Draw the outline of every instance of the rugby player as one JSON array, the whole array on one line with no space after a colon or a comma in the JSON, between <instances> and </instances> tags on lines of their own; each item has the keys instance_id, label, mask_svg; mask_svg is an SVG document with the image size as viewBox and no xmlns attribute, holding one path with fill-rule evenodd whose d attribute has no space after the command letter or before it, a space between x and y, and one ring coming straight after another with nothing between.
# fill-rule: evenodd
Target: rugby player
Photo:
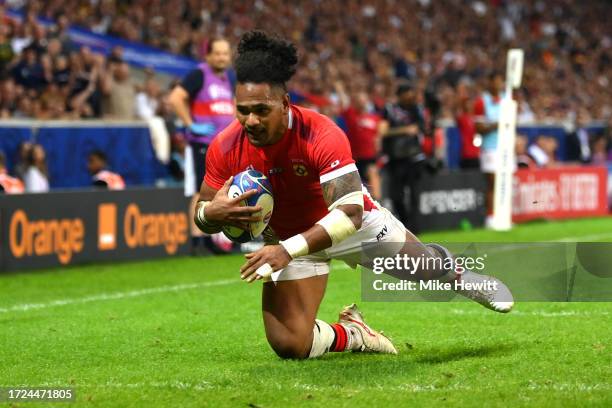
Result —
<instances>
[{"instance_id":1,"label":"rugby player","mask_svg":"<svg viewBox=\"0 0 612 408\"><path fill-rule=\"evenodd\" d=\"M351 265L371 266L363 255L362 244L367 243L380 247L383 254L392 257L399 253L431 258L452 257L444 247L435 244L423 245L389 212L373 200L362 185L346 136L330 119L313 111L292 105L288 96L286 84L295 72L298 60L295 45L258 31L251 31L242 36L235 65L237 80L235 97L237 119L218 135L207 152L206 170L194 221L206 233L217 233L223 225L243 226L259 219L261 207L243 207L238 203L255 192L249 191L232 200L227 194L233 175L248 169L255 169L266 175L272 184L275 205L273 214L264 236L267 246L246 255L246 261L240 270L242 280L251 282L267 277L263 284L262 306L265 331L269 344L280 357L301 359L318 357L328 352L350 350L396 354L397 350L389 339L366 324L361 313L354 304L342 309L338 322L329 323L315 318L326 288L330 259L340 259ZM508 312L514 304L509 290L500 281L497 292L472 290L461 293L495 311ZM419 270L415 279L482 281L485 277L471 272L459 274L452 269Z\"/></svg>"}]
</instances>

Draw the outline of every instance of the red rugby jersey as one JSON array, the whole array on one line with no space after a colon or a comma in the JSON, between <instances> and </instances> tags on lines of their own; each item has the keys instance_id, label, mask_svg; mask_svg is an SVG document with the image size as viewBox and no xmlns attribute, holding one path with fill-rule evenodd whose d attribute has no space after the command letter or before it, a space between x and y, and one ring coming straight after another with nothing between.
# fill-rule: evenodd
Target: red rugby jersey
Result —
<instances>
[{"instance_id":1,"label":"red rugby jersey","mask_svg":"<svg viewBox=\"0 0 612 408\"><path fill-rule=\"evenodd\" d=\"M274 199L274 209L270 224L280 239L285 239L307 230L328 213L328 208L324 200L320 184L353 171L357 171L346 135L334 122L325 116L310 110L292 105L289 118L289 127L281 139L273 145L257 147L250 143L242 126L236 119L214 139L207 152L205 183L212 188L218 190L230 176L249 169L254 169L266 175L272 184ZM364 210L368 211L376 207L366 192L364 196Z\"/></svg>"}]
</instances>

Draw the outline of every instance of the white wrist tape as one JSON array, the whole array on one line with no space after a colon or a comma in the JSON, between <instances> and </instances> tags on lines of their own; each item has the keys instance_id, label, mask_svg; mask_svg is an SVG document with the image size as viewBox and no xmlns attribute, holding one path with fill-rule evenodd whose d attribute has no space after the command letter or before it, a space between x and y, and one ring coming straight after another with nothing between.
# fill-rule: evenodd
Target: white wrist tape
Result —
<instances>
[{"instance_id":1,"label":"white wrist tape","mask_svg":"<svg viewBox=\"0 0 612 408\"><path fill-rule=\"evenodd\" d=\"M292 258L293 259L298 258L296 257L307 255L309 252L309 248L308 244L306 240L302 234L298 234L284 241L280 241L279 244L282 245Z\"/></svg>"},{"instance_id":2,"label":"white wrist tape","mask_svg":"<svg viewBox=\"0 0 612 408\"><path fill-rule=\"evenodd\" d=\"M356 232L355 226L349 217L342 210L334 209L332 211L316 223L324 228L332 240L332 245L335 245Z\"/></svg>"},{"instance_id":3,"label":"white wrist tape","mask_svg":"<svg viewBox=\"0 0 612 408\"><path fill-rule=\"evenodd\" d=\"M196 212L196 216L198 219L202 224L206 224L208 223L205 217L205 208L212 202L208 201L200 201L197 203Z\"/></svg>"},{"instance_id":4,"label":"white wrist tape","mask_svg":"<svg viewBox=\"0 0 612 408\"><path fill-rule=\"evenodd\" d=\"M273 269L270 264L266 263L265 263L256 270L256 274L257 274L265 278L266 278L272 275L273 271Z\"/></svg>"},{"instance_id":5,"label":"white wrist tape","mask_svg":"<svg viewBox=\"0 0 612 408\"><path fill-rule=\"evenodd\" d=\"M363 191L356 191L347 194L337 200L331 205L327 208L331 211L341 205L349 204L358 205L363 208L364 204Z\"/></svg>"}]
</instances>

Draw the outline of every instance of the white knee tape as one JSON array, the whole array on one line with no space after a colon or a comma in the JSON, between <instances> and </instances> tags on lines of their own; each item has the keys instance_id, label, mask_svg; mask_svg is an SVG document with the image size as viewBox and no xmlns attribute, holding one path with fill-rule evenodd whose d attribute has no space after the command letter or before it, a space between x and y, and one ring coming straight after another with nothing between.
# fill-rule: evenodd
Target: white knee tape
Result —
<instances>
[{"instance_id":1,"label":"white knee tape","mask_svg":"<svg viewBox=\"0 0 612 408\"><path fill-rule=\"evenodd\" d=\"M315 324L313 330L313 341L309 356L309 358L315 358L320 356L328 352L332 344L335 337L335 333L332 327L327 323L321 320L316 319Z\"/></svg>"}]
</instances>

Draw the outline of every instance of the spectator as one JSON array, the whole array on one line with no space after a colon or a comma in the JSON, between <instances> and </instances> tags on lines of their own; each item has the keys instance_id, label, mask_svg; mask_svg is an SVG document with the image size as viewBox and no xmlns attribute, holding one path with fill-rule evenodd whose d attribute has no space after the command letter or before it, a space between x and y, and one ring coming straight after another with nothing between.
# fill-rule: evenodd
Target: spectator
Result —
<instances>
[{"instance_id":1,"label":"spectator","mask_svg":"<svg viewBox=\"0 0 612 408\"><path fill-rule=\"evenodd\" d=\"M27 161L28 166L24 176L25 191L30 192L45 192L49 191L48 171L47 168L45 151L42 146L38 144L34 144L28 152Z\"/></svg>"},{"instance_id":2,"label":"spectator","mask_svg":"<svg viewBox=\"0 0 612 408\"><path fill-rule=\"evenodd\" d=\"M20 91L22 93L22 88L18 86L12 78L8 78L0 82L0 116L5 118L13 115L13 112L17 109L17 105Z\"/></svg>"},{"instance_id":3,"label":"spectator","mask_svg":"<svg viewBox=\"0 0 612 408\"><path fill-rule=\"evenodd\" d=\"M20 180L25 181L25 175L27 171L29 166L28 162L28 158L33 147L33 143L29 141L24 141L19 144L17 151L17 158L16 163L14 167L14 173Z\"/></svg>"},{"instance_id":4,"label":"spectator","mask_svg":"<svg viewBox=\"0 0 612 408\"><path fill-rule=\"evenodd\" d=\"M53 83L49 83L46 87L39 99L39 108L35 113L35 118L40 120L61 119L65 117L66 111L66 97L57 84Z\"/></svg>"},{"instance_id":5,"label":"spectator","mask_svg":"<svg viewBox=\"0 0 612 408\"><path fill-rule=\"evenodd\" d=\"M0 21L0 75L4 75L5 72L10 63L14 60L15 54L9 40L9 26L3 25Z\"/></svg>"},{"instance_id":6,"label":"spectator","mask_svg":"<svg viewBox=\"0 0 612 408\"><path fill-rule=\"evenodd\" d=\"M594 137L592 143L591 152L592 150L592 158L591 162L593 165L606 166L608 165L609 159L608 155L609 153L609 141L605 135L601 134Z\"/></svg>"},{"instance_id":7,"label":"spectator","mask_svg":"<svg viewBox=\"0 0 612 408\"><path fill-rule=\"evenodd\" d=\"M44 86L46 82L45 73L44 69L37 55L36 50L33 46L28 46L24 51L17 65L13 67L12 72L14 78L17 84L21 85L28 90L40 91Z\"/></svg>"},{"instance_id":8,"label":"spectator","mask_svg":"<svg viewBox=\"0 0 612 408\"><path fill-rule=\"evenodd\" d=\"M144 42L196 59L201 59L205 33L213 32L234 40L243 32L257 24L263 29L296 39L303 65L292 84L292 90L327 98L335 81L370 84L374 91L371 95L378 109L391 99L397 83L405 78L424 83L439 79L453 93L456 85L466 78L478 82L485 72L503 67L506 48L524 48L527 61L522 90L517 96L520 103L519 122L548 120L559 121L571 120L579 107L584 106L599 120L612 115L612 103L609 93L612 64L609 29L610 2L600 1L581 3L565 1L551 3L546 13L541 13L542 1L514 0L475 3L470 7L464 2L437 2L417 0L405 0L402 7L389 7L385 0L374 0L362 5L358 3L297 1L290 3L268 0L248 9L240 0L228 0L223 2L182 0L141 2L90 1L65 0L29 3L34 5L23 22L12 21L8 36L15 54L45 35L51 47L51 39L59 39L64 53L73 51L68 32L71 23L100 33L116 35L130 40ZM34 14L38 9L45 18L57 17L57 24L46 30L39 28ZM92 106L97 117L100 113Z\"/></svg>"},{"instance_id":9,"label":"spectator","mask_svg":"<svg viewBox=\"0 0 612 408\"><path fill-rule=\"evenodd\" d=\"M453 87L465 77L478 81L484 73L505 64L505 49L512 47L524 48L529 63L525 66L524 88L526 105L521 104L519 121L530 120L529 106L536 120L565 120L572 117L578 107L585 106L596 118L604 119L612 113L612 104L608 92L612 58L608 30L609 2L599 1L580 3L565 1L552 3L546 13L541 12L542 2L515 0L473 3L472 8L464 2L437 2L417 0L405 0L402 7L389 7L385 0L372 0L366 4L359 3L295 1L290 4L275 0L260 2L254 7L247 7L239 0L229 0L221 2L183 0L142 2L89 1L85 7L81 0L35 2L44 17L57 16L57 25L46 31L47 38L59 38L65 51L71 51L67 32L70 22L99 33L116 35L130 40L143 42L200 60L204 35L209 31L228 37L231 42L243 32L257 24L263 29L296 39L305 69L299 69L293 87L303 93L326 94L332 91L334 81L364 81L377 89L373 97L378 107L382 106L378 91L384 88L383 99L389 101L398 81L406 78L426 83L437 77ZM10 35L18 46L13 50L17 54L43 32L38 27L31 11L23 23L15 23L16 33ZM335 70L339 78L328 74Z\"/></svg>"},{"instance_id":10,"label":"spectator","mask_svg":"<svg viewBox=\"0 0 612 408\"><path fill-rule=\"evenodd\" d=\"M471 86L466 82L460 82L457 88L455 118L461 141L461 151L460 168L468 170L471 169L480 169L480 145L481 139L476 137L476 126L473 111L471 104Z\"/></svg>"},{"instance_id":11,"label":"spectator","mask_svg":"<svg viewBox=\"0 0 612 408\"><path fill-rule=\"evenodd\" d=\"M545 168L554 167L556 164L556 151L558 146L558 142L554 137L545 135L539 135L534 142L528 149L528 154L535 162L538 167Z\"/></svg>"},{"instance_id":12,"label":"spectator","mask_svg":"<svg viewBox=\"0 0 612 408\"><path fill-rule=\"evenodd\" d=\"M589 163L592 159L591 143L588 129L587 127L590 120L588 113L585 109L580 109L575 126L575 130L569 134L566 139L566 160L571 162L582 163Z\"/></svg>"},{"instance_id":13,"label":"spectator","mask_svg":"<svg viewBox=\"0 0 612 408\"><path fill-rule=\"evenodd\" d=\"M26 95L22 95L17 101L17 105L13 112L12 116L15 118L20 118L27 119L36 117L35 111L35 107L30 97Z\"/></svg>"},{"instance_id":14,"label":"spectator","mask_svg":"<svg viewBox=\"0 0 612 408\"><path fill-rule=\"evenodd\" d=\"M11 41L11 46L15 54L20 54L31 44L33 39L31 34L32 30L31 26L26 24L20 24L16 26L15 33Z\"/></svg>"},{"instance_id":15,"label":"spectator","mask_svg":"<svg viewBox=\"0 0 612 408\"><path fill-rule=\"evenodd\" d=\"M53 65L53 76L52 81L56 84L63 90L68 88L70 84L71 73L70 68L68 64L68 58L64 55L60 55L55 58Z\"/></svg>"},{"instance_id":16,"label":"spectator","mask_svg":"<svg viewBox=\"0 0 612 408\"><path fill-rule=\"evenodd\" d=\"M89 154L87 164L88 170L92 177L92 185L100 188L112 190L123 190L125 187L125 183L122 177L118 174L108 170L107 159L106 154L99 150L94 150Z\"/></svg>"},{"instance_id":17,"label":"spectator","mask_svg":"<svg viewBox=\"0 0 612 408\"><path fill-rule=\"evenodd\" d=\"M521 89L516 92L516 100L518 105L517 122L520 125L528 125L536 123L536 117L525 96L525 91Z\"/></svg>"},{"instance_id":18,"label":"spectator","mask_svg":"<svg viewBox=\"0 0 612 408\"><path fill-rule=\"evenodd\" d=\"M516 152L517 168L532 168L536 167L536 164L532 157L527 153L528 140L527 136L520 134L516 134Z\"/></svg>"},{"instance_id":19,"label":"spectator","mask_svg":"<svg viewBox=\"0 0 612 408\"><path fill-rule=\"evenodd\" d=\"M6 166L6 158L3 152L0 152L0 193L13 194L18 194L24 192L24 186L22 182L18 179L10 176L7 171Z\"/></svg>"},{"instance_id":20,"label":"spectator","mask_svg":"<svg viewBox=\"0 0 612 408\"><path fill-rule=\"evenodd\" d=\"M336 82L336 92L340 98L342 110L341 115L344 120L347 131L346 131L351 147L352 154L362 180L369 186L370 192L376 200L380 200L381 196L381 188L380 177L376 163L378 153L379 137L381 130L381 117L377 114L372 112L373 108L372 104L367 94L362 91L355 92L350 99L346 92L342 82Z\"/></svg>"},{"instance_id":21,"label":"spectator","mask_svg":"<svg viewBox=\"0 0 612 408\"><path fill-rule=\"evenodd\" d=\"M419 181L423 174L425 162L425 156L422 150L421 143L424 133L425 119L417 103L418 97L415 88L410 83L402 83L397 90L397 103L387 104L383 114L383 121L381 125L381 134L383 135L382 146L383 153L388 157L388 164L390 178L401 183L391 190L390 197L393 203L393 207L401 221L413 232L418 232L416 220L418 202L418 198L415 192ZM404 198L406 185L409 189L409 199L410 209L406 211Z\"/></svg>"},{"instance_id":22,"label":"spectator","mask_svg":"<svg viewBox=\"0 0 612 408\"><path fill-rule=\"evenodd\" d=\"M136 94L135 107L136 114L139 119L148 120L155 116L156 116L159 106L160 87L154 79L155 78L148 78L145 82L142 90Z\"/></svg>"},{"instance_id":23,"label":"spectator","mask_svg":"<svg viewBox=\"0 0 612 408\"><path fill-rule=\"evenodd\" d=\"M72 113L75 118L88 118L97 117L101 111L101 93L98 87L99 78L103 75L104 65L104 61L103 57L97 58L86 64L86 58L83 57L83 53L72 53L70 57L70 67L71 77L68 83L72 83L72 87L69 92L69 106Z\"/></svg>"},{"instance_id":24,"label":"spectator","mask_svg":"<svg viewBox=\"0 0 612 408\"><path fill-rule=\"evenodd\" d=\"M110 70L102 77L102 92L104 96L103 105L103 116L111 119L130 120L135 119L135 110L134 106L135 96L135 88L130 75L130 66L125 62L112 63Z\"/></svg>"}]
</instances>

